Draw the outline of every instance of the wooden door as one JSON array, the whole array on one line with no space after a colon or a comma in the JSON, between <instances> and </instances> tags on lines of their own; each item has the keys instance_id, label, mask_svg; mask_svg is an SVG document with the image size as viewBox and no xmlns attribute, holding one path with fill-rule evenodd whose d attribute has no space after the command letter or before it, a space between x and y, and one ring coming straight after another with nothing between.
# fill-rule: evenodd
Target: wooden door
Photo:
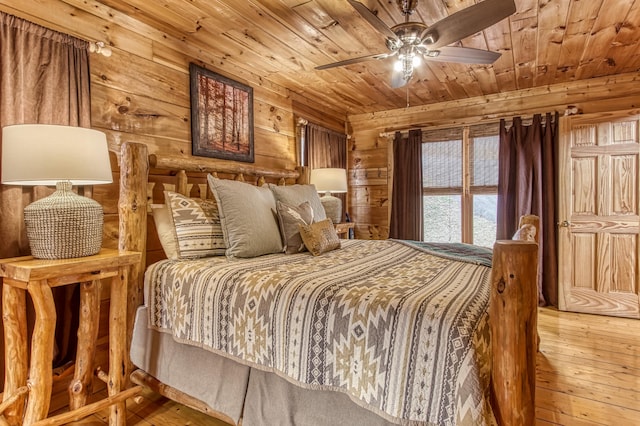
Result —
<instances>
[{"instance_id":1,"label":"wooden door","mask_svg":"<svg viewBox=\"0 0 640 426\"><path fill-rule=\"evenodd\" d=\"M579 115L561 118L560 127L559 174L559 235L559 309L570 311L640 318L639 265L640 252L639 235L639 162L640 150L639 135L640 109L621 113Z\"/></svg>"}]
</instances>

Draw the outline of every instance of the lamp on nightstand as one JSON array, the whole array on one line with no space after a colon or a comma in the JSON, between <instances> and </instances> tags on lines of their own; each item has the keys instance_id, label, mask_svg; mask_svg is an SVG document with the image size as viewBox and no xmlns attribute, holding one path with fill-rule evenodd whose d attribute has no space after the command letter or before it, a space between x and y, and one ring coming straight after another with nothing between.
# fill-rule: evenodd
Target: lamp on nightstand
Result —
<instances>
[{"instance_id":1,"label":"lamp on nightstand","mask_svg":"<svg viewBox=\"0 0 640 426\"><path fill-rule=\"evenodd\" d=\"M342 219L342 201L338 198L330 194L335 193L347 193L347 185L346 170L339 168L320 168L311 170L310 179L310 183L314 185L319 193L325 193L320 199L325 210L326 214L334 223L340 223Z\"/></svg>"},{"instance_id":2,"label":"lamp on nightstand","mask_svg":"<svg viewBox=\"0 0 640 426\"><path fill-rule=\"evenodd\" d=\"M106 135L99 131L79 127L33 124L6 126L2 131L2 152L1 179L3 184L56 186L56 190L52 195L33 202L24 209L25 224L32 255L42 259L57 259L81 257L96 254L101 249L104 217L101 205L94 200L72 192L72 185L91 185L111 183L112 179Z\"/></svg>"}]
</instances>

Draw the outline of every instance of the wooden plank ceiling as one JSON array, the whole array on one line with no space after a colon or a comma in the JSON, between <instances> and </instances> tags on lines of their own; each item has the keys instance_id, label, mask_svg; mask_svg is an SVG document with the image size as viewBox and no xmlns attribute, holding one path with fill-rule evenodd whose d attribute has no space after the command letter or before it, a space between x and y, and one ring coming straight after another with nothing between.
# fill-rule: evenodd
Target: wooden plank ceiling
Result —
<instances>
[{"instance_id":1,"label":"wooden plank ceiling","mask_svg":"<svg viewBox=\"0 0 640 426\"><path fill-rule=\"evenodd\" d=\"M387 53L383 37L344 0L97 0L161 31L166 37L183 41L198 48L217 61L222 71L240 69L282 86L302 96L320 100L329 107L346 114L355 114L441 102L535 87L575 80L638 71L640 67L640 0L515 0L517 12L508 18L460 42L459 46L493 50L503 54L493 65L467 65L437 62L423 62L408 85L402 88L392 89L389 82L393 60L369 61L344 67L316 71L315 66L370 54ZM411 20L430 24L477 2L473 0L420 0ZM361 0L364 4L390 27L404 20L395 0Z\"/></svg>"}]
</instances>

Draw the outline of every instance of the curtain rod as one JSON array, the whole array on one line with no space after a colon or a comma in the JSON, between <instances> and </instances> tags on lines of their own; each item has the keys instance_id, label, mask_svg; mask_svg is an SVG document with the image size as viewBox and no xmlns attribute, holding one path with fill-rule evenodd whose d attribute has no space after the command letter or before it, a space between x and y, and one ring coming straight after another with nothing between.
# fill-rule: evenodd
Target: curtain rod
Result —
<instances>
[{"instance_id":1,"label":"curtain rod","mask_svg":"<svg viewBox=\"0 0 640 426\"><path fill-rule=\"evenodd\" d=\"M321 125L315 123L311 123L306 119L302 117L298 117L297 122L296 120L296 125L300 127L313 126L317 128L319 128L329 133L339 136L346 136L348 140L349 139L351 138L351 134L350 136L347 132L340 132Z\"/></svg>"},{"instance_id":2,"label":"curtain rod","mask_svg":"<svg viewBox=\"0 0 640 426\"><path fill-rule=\"evenodd\" d=\"M97 53L102 55L106 57L110 57L112 55L112 51L111 47L106 44L105 42L101 41L98 41L94 42L89 42L89 51L92 53Z\"/></svg>"},{"instance_id":3,"label":"curtain rod","mask_svg":"<svg viewBox=\"0 0 640 426\"><path fill-rule=\"evenodd\" d=\"M538 114L542 116L542 123L546 122L546 114L551 114L551 120L553 121L557 111L552 111L547 113L538 113L524 117L516 115L484 120L484 121L471 124L449 125L450 124L428 127L415 127L384 132L379 132L379 137L384 138L389 138L394 137L396 132L400 132L403 137L408 135L409 130L415 130L430 131L452 129L468 127L488 125L495 124L499 124L500 120L512 120L515 118L520 117L524 125L531 125L534 116ZM581 114L582 112L579 108L573 105L568 105L564 112L564 116L567 116Z\"/></svg>"}]
</instances>

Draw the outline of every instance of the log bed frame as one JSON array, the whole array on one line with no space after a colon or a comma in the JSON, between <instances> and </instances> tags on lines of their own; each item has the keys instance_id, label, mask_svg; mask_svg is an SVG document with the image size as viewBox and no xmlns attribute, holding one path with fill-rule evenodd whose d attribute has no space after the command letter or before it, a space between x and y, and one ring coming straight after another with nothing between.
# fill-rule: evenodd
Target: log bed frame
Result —
<instances>
[{"instance_id":1,"label":"log bed frame","mask_svg":"<svg viewBox=\"0 0 640 426\"><path fill-rule=\"evenodd\" d=\"M536 242L505 240L496 242L494 247L490 307L490 317L492 340L491 404L498 423L502 425L533 425L535 421L535 360L537 349L537 270L538 248ZM121 146L120 158L119 217L119 250L142 252L142 262L131 269L129 279L127 318L127 331L130 344L136 308L143 303L143 276L146 265L148 204L157 200L164 188L193 196L193 190L200 191L198 185L189 185L187 175L220 174L232 179L244 181L246 176L251 176L253 183L261 185L264 181L308 183L308 171L302 168L295 171L269 169L198 157L166 157L148 156L147 145L127 142ZM131 381L149 388L164 396L210 415L229 422L229 418L215 411L195 398L163 384L141 370L131 373ZM538 217L525 215L520 224L533 224L538 230ZM164 185L154 185L153 180L158 180ZM129 371L133 371L133 365L129 364Z\"/></svg>"}]
</instances>

